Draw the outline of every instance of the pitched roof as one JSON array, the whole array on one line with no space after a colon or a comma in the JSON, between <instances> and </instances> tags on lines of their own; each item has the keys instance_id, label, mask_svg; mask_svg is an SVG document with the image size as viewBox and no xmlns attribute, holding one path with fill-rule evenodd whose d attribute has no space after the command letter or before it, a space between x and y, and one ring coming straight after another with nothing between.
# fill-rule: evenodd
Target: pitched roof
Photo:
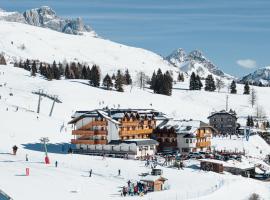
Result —
<instances>
[{"instance_id":1,"label":"pitched roof","mask_svg":"<svg viewBox=\"0 0 270 200\"><path fill-rule=\"evenodd\" d=\"M73 124L80 120L80 119L88 117L102 117L113 122L113 123L120 124L118 121L120 119L124 118L125 115L129 117L133 116L133 117L137 116L141 118L145 118L146 117L151 118L162 117L166 118L164 114L153 109L94 109L96 110L86 111L76 111L72 116L73 119L69 122L69 124Z\"/></svg>"},{"instance_id":2,"label":"pitched roof","mask_svg":"<svg viewBox=\"0 0 270 200\"><path fill-rule=\"evenodd\" d=\"M209 115L211 116L208 116L208 119L214 116L215 115L222 115L220 114L225 115L223 114L228 115L229 115L237 119L235 111L229 110L231 111L222 110L217 112L213 112Z\"/></svg>"}]
</instances>

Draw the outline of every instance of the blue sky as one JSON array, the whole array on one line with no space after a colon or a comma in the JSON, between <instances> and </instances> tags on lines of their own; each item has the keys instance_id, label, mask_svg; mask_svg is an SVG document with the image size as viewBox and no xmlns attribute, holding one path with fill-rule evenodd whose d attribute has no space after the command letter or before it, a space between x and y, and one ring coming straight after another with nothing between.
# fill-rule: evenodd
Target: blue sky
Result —
<instances>
[{"instance_id":1,"label":"blue sky","mask_svg":"<svg viewBox=\"0 0 270 200\"><path fill-rule=\"evenodd\" d=\"M130 0L50 0L0 0L0 7L9 11L14 10L22 11L34 7L38 7L42 5L50 5L60 16L69 17L75 17L80 16L90 25L95 29L98 34L105 38L129 45L145 48L153 51L163 56L167 55L176 48L183 48L188 52L194 49L199 49L203 51L205 55L224 71L235 76L240 76L250 72L257 68L270 65L270 60L269 56L270 50L269 46L270 42L270 0L138 0L134 1Z\"/></svg>"}]
</instances>

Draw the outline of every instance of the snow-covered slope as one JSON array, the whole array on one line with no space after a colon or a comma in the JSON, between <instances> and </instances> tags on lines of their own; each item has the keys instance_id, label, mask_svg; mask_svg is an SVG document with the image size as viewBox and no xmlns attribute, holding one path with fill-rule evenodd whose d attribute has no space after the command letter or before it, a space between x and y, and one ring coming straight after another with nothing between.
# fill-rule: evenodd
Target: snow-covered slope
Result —
<instances>
[{"instance_id":1,"label":"snow-covered slope","mask_svg":"<svg viewBox=\"0 0 270 200\"><path fill-rule=\"evenodd\" d=\"M128 180L136 181L141 179L138 174L152 170L144 166L144 162L128 160L79 155L69 155L62 152L62 146L67 150L71 136L71 127L66 124L75 110L85 110L107 106L112 107L138 107L143 108L152 107L173 116L180 118L194 118L206 121L207 114L214 109L220 109L225 106L222 100L226 98L224 93L197 91L185 91L186 85L176 85L172 97L154 94L147 90L126 87L126 92L122 93L95 88L84 84L79 80L59 80L47 81L40 77L30 77L28 71L8 65L9 66L0 66L0 119L1 123L0 130L1 135L0 146L0 188L16 200L32 200L36 199L45 200L50 199L83 200L91 198L103 200L112 199L124 199L120 195L120 187L126 185ZM228 198L240 200L246 200L251 193L255 192L265 199L270 199L269 184L237 176L200 171L197 167L199 163L185 163L190 167L180 170L158 166L164 171L164 175L168 180L171 189L165 191L150 193L142 197L134 196L129 199L156 200L194 199L203 200L227 200ZM55 105L53 116L48 116L53 101L42 97L41 106L41 112L38 118L36 112L38 96L31 92L41 88L49 94L57 94L63 103ZM229 95L229 105L238 112L244 115L251 112L252 108L248 105L247 96L243 95ZM251 136L249 146L246 141L244 147L253 155L262 149L266 154L270 150L259 138ZM40 141L40 137L49 137L50 141L48 146L49 156L52 164L48 165L43 164L44 154ZM265 88L258 88L258 95L266 109L270 110L266 97L270 97L270 91ZM234 149L234 145L241 148L242 140L231 143L227 138L225 142L216 139L214 145ZM14 156L10 154L13 144L19 145L18 155ZM25 176L25 168L30 168L30 176ZM91 178L87 177L90 169L94 170ZM58 161L58 168L54 167L54 161ZM118 169L121 169L121 176L117 176ZM27 153L29 161L24 161ZM258 145L260 150L255 150Z\"/></svg>"},{"instance_id":2,"label":"snow-covered slope","mask_svg":"<svg viewBox=\"0 0 270 200\"><path fill-rule=\"evenodd\" d=\"M12 60L17 59L37 59L44 62L51 63L55 60L60 62L67 61L72 61L91 64L96 64L100 66L102 73L113 71L114 72L118 69L128 69L133 73L143 70L146 74L151 75L156 69L161 67L162 71L169 70L178 70L157 54L146 50L127 46L92 36L92 34L74 35L66 34L25 24L13 22L0 21L0 51L5 53L6 57L10 57Z\"/></svg>"},{"instance_id":3,"label":"snow-covered slope","mask_svg":"<svg viewBox=\"0 0 270 200\"><path fill-rule=\"evenodd\" d=\"M205 57L203 55L201 51L197 50L192 51L188 54L182 49L177 49L174 51L168 56L166 58L169 62L173 64L177 67L179 68L188 75L191 75L192 72L194 72L200 76L205 78L208 76L207 75L211 74L215 77L221 77L227 79L232 79L233 77L227 74L222 71L215 65L209 60Z\"/></svg>"},{"instance_id":4,"label":"snow-covered slope","mask_svg":"<svg viewBox=\"0 0 270 200\"><path fill-rule=\"evenodd\" d=\"M252 73L249 74L241 78L239 82L242 83L248 82L251 83L259 85L261 83L263 85L270 85L270 66L258 69Z\"/></svg>"},{"instance_id":5,"label":"snow-covered slope","mask_svg":"<svg viewBox=\"0 0 270 200\"><path fill-rule=\"evenodd\" d=\"M41 6L43 7L27 10L23 13L22 14L17 12L7 12L3 10L0 10L0 19L7 21L24 23L35 26L47 28L57 31L70 34L81 34L84 32L90 32L94 35L96 35L94 31L92 30L90 26L84 24L81 18L71 19L64 19L60 17L57 16L55 11L49 7L47 6Z\"/></svg>"}]
</instances>

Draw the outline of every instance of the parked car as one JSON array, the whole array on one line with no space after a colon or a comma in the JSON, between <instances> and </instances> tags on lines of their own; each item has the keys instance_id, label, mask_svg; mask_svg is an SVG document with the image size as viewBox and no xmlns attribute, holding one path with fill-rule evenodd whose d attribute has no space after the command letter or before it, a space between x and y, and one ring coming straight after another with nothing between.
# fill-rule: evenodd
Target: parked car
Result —
<instances>
[{"instance_id":1,"label":"parked car","mask_svg":"<svg viewBox=\"0 0 270 200\"><path fill-rule=\"evenodd\" d=\"M190 152L188 156L189 159L200 159L204 158L204 155L203 155L198 152Z\"/></svg>"}]
</instances>

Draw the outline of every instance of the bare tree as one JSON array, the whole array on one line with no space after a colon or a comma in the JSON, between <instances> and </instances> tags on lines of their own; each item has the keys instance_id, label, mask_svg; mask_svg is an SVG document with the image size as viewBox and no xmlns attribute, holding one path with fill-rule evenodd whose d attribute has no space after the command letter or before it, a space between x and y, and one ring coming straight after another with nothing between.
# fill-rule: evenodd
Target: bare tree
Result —
<instances>
[{"instance_id":1,"label":"bare tree","mask_svg":"<svg viewBox=\"0 0 270 200\"><path fill-rule=\"evenodd\" d=\"M263 107L259 105L256 106L256 112L255 110L256 114L255 112L257 118L264 118L266 115L265 111Z\"/></svg>"},{"instance_id":2,"label":"bare tree","mask_svg":"<svg viewBox=\"0 0 270 200\"><path fill-rule=\"evenodd\" d=\"M253 106L254 106L257 100L257 94L255 89L253 88L252 87L251 92L249 98L249 102L253 108Z\"/></svg>"},{"instance_id":3,"label":"bare tree","mask_svg":"<svg viewBox=\"0 0 270 200\"><path fill-rule=\"evenodd\" d=\"M139 89L144 89L145 86L147 82L148 78L146 74L143 72L141 71L137 73L136 80L136 84L141 88Z\"/></svg>"},{"instance_id":4,"label":"bare tree","mask_svg":"<svg viewBox=\"0 0 270 200\"><path fill-rule=\"evenodd\" d=\"M220 89L221 89L225 87L225 85L224 81L220 78L216 78L216 87L219 93Z\"/></svg>"}]
</instances>

